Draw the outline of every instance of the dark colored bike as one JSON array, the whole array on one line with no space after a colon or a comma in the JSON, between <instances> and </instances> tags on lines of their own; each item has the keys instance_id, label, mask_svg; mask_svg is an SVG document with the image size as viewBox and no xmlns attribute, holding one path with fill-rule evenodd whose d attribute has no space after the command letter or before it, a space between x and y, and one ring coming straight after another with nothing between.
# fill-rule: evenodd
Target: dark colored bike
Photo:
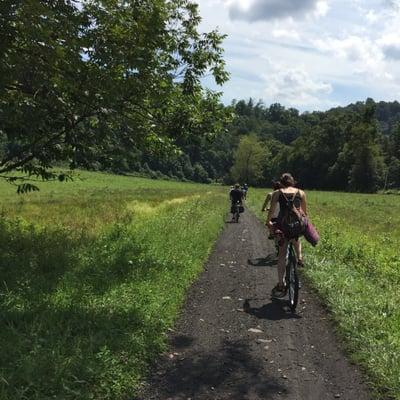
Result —
<instances>
[{"instance_id":1,"label":"dark colored bike","mask_svg":"<svg viewBox=\"0 0 400 400\"><path fill-rule=\"evenodd\" d=\"M293 314L295 311L298 303L299 291L299 280L297 270L297 259L295 251L292 242L289 242L287 251L286 262L286 274L285 278L287 291L288 292L289 306Z\"/></svg>"},{"instance_id":2,"label":"dark colored bike","mask_svg":"<svg viewBox=\"0 0 400 400\"><path fill-rule=\"evenodd\" d=\"M240 212L240 208L239 210L240 205L241 204L237 203L232 206L233 212L233 220L237 223L239 222Z\"/></svg>"},{"instance_id":3,"label":"dark colored bike","mask_svg":"<svg viewBox=\"0 0 400 400\"><path fill-rule=\"evenodd\" d=\"M239 222L240 213L241 213L245 210L240 202L235 202L237 203L233 203L231 207L231 211L232 215L233 215L232 220L237 223Z\"/></svg>"}]
</instances>

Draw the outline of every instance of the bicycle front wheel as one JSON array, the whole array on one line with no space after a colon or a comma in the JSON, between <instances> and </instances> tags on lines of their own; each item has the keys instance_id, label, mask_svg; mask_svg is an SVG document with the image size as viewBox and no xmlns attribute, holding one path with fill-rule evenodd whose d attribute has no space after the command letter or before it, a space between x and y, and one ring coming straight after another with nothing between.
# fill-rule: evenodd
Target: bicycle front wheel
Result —
<instances>
[{"instance_id":1,"label":"bicycle front wheel","mask_svg":"<svg viewBox=\"0 0 400 400\"><path fill-rule=\"evenodd\" d=\"M297 261L295 253L293 248L291 244L289 246L287 262L286 279L288 287L288 291L289 303L290 308L293 313L295 312L298 302L299 292L299 281L297 271Z\"/></svg>"}]
</instances>

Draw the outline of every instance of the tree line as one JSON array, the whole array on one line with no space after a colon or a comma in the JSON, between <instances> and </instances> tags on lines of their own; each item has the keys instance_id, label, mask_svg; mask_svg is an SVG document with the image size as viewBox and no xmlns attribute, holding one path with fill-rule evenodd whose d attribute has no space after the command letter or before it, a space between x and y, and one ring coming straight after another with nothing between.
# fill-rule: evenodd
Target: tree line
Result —
<instances>
[{"instance_id":1,"label":"tree line","mask_svg":"<svg viewBox=\"0 0 400 400\"><path fill-rule=\"evenodd\" d=\"M309 188L332 190L348 190L362 192L374 192L380 189L400 188L400 106L399 102L375 102L370 98L363 102L358 102L345 107L337 107L325 112L300 113L295 109L276 104L266 107L260 102L255 104L252 100L235 102L234 106L237 116L230 129L233 135L240 137L238 147L233 156L234 162L231 174L241 165L241 173L231 176L238 179L245 179L245 167L241 160L249 147L248 142L252 141L253 150L259 149L255 159L258 171L262 170L262 175L252 175L252 184L265 184L278 177L282 171L291 171L302 186Z\"/></svg>"},{"instance_id":2,"label":"tree line","mask_svg":"<svg viewBox=\"0 0 400 400\"><path fill-rule=\"evenodd\" d=\"M339 107L323 112L309 112L301 113L293 108L286 108L279 104L273 104L267 107L261 102L255 102L250 99L237 101L225 107L227 113L233 115L233 119L225 123L225 129L215 137L190 136L178 141L180 153L172 157L160 158L139 152L132 153L132 164L124 166L125 170L133 169L153 177L167 177L204 182L218 181L230 184L236 181L244 182L256 186L267 186L283 172L290 171L295 175L301 186L316 189L369 192L400 187L400 104L396 102L375 102L371 99L344 107Z\"/></svg>"}]
</instances>

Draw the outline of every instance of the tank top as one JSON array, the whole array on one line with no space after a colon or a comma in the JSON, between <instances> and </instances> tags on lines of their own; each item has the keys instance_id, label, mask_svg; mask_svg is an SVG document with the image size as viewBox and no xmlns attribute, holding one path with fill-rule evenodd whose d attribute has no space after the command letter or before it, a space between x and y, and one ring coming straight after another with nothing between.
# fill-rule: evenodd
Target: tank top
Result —
<instances>
[{"instance_id":1,"label":"tank top","mask_svg":"<svg viewBox=\"0 0 400 400\"><path fill-rule=\"evenodd\" d=\"M294 197L294 205L297 209L301 207L301 197L299 189L297 192L293 193L283 193L281 190L280 192L278 200L280 208L279 215L279 216L283 216L284 213L287 207L287 202L286 198L290 199Z\"/></svg>"}]
</instances>

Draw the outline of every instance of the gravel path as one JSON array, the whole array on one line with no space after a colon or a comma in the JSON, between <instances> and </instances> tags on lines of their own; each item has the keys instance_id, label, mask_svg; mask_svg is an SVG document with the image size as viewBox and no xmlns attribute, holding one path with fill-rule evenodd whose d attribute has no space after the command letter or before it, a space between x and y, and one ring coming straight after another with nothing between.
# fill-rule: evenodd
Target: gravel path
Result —
<instances>
[{"instance_id":1,"label":"gravel path","mask_svg":"<svg viewBox=\"0 0 400 400\"><path fill-rule=\"evenodd\" d=\"M335 336L333 325L313 293L304 284L301 290L297 316L288 311L284 300L271 300L270 292L277 280L276 263L272 243L266 239L265 227L247 210L238 224L227 223L199 279L188 292L187 300L175 329L170 336L170 350L158 360L149 379L137 400L259 400L263 399L314 400L336 399L349 400L366 400L371 398L358 369L347 360Z\"/></svg>"}]
</instances>

